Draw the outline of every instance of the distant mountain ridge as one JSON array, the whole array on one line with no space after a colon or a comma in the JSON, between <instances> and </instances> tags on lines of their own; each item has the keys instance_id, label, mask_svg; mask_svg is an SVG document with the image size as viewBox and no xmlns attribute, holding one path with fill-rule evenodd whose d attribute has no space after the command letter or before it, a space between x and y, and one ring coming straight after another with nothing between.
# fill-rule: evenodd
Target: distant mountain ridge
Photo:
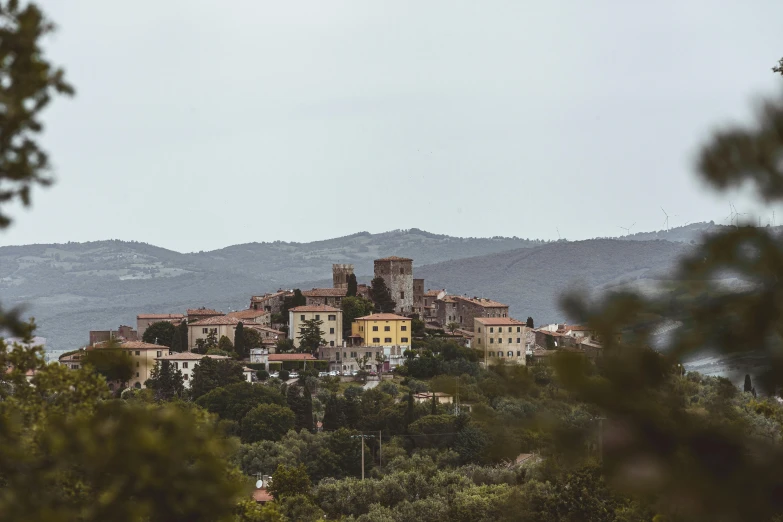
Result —
<instances>
[{"instance_id":1,"label":"distant mountain ridge","mask_svg":"<svg viewBox=\"0 0 783 522\"><path fill-rule=\"evenodd\" d=\"M178 312L188 307L209 306L227 311L246 307L250 295L283 288L306 287L305 281L331 285L331 263L354 263L357 277L372 275L374 259L390 255L403 255L414 259L417 277L425 277L428 288L446 286L450 291L482 295L508 302L516 315L528 308L542 317L556 317L553 307L545 303L551 298L548 287L558 287L569 271L557 269L568 259L550 258L547 277L552 283L545 286L532 285L519 273L531 270L529 263L543 252L564 252L567 245L602 245L595 248L617 249L622 241L592 240L580 242L550 242L517 238L460 238L411 229L374 234L362 232L342 237L307 243L270 242L236 245L213 251L184 254L144 243L113 240L96 242L0 247L0 300L5 306L26 304L28 314L35 316L39 327L38 334L47 338L51 349L69 349L85 344L88 330L115 328L120 324L134 325L137 313ZM622 254L629 262L610 264L619 276L629 274L635 250L643 250L662 264L677 252L665 241L650 250L641 247L642 241L628 241L630 247ZM591 265L583 270L601 272L600 281L609 281L609 272ZM673 229L655 234L680 238L683 232ZM515 292L509 288L524 282L521 288L537 288L535 296L523 289ZM505 254L519 257L515 263L506 262ZM483 272L467 268L487 264ZM524 252L536 252L535 256L526 258ZM688 234L699 234L698 230L689 228ZM597 250L589 255L602 259Z\"/></svg>"}]
</instances>

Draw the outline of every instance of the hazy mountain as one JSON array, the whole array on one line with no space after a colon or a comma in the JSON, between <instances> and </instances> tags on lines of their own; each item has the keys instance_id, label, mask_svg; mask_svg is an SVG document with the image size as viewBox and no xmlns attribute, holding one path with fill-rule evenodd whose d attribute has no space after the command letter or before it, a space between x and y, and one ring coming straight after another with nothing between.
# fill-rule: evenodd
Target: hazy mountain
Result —
<instances>
[{"instance_id":1,"label":"hazy mountain","mask_svg":"<svg viewBox=\"0 0 783 522\"><path fill-rule=\"evenodd\" d=\"M86 343L88 330L115 328L121 324L134 325L137 313L172 312L203 305L225 310L246 307L250 295L297 285L303 281L331 280L331 263L354 263L358 275L373 273L373 259L390 255L402 255L414 258L418 265L539 245L544 242L515 238L456 238L412 229L378 234L363 232L344 237L309 243L253 243L237 245L214 251L184 254L142 243L117 241L0 247L0 299L5 306L24 304L29 315L35 316L39 326L39 334L47 338L52 349L71 348Z\"/></svg>"},{"instance_id":2,"label":"hazy mountain","mask_svg":"<svg viewBox=\"0 0 783 522\"><path fill-rule=\"evenodd\" d=\"M359 280L369 280L375 259L393 254L414 258L417 277L424 277L428 288L444 287L453 293L488 296L512 305L512 314L522 318L532 315L537 322L561 319L556 303L558 294L578 279L594 290L629 281L642 289L663 274L692 239L709 230L710 224L697 225L621 238L570 242L547 242L516 238L460 238L434 234L416 229L375 234L363 232L339 238L307 243L248 243L213 251L184 254L138 242L117 241L0 247L0 301L5 305L27 305L27 314L37 317L40 335L47 338L51 349L65 349L85 344L89 330L115 328L121 324L134 325L137 313L180 312L189 307L207 306L225 310L246 308L250 295L285 288L331 285L331 263L353 263ZM654 241L631 240L659 238Z\"/></svg>"},{"instance_id":3,"label":"hazy mountain","mask_svg":"<svg viewBox=\"0 0 783 522\"><path fill-rule=\"evenodd\" d=\"M532 315L536 324L560 321L566 319L558 306L558 298L564 291L574 288L582 288L594 293L623 286L645 290L668 278L677 259L693 247L689 245L665 241L623 241L616 239L597 239L574 242L563 241L528 249L520 249L496 254L440 263L416 268L416 277L424 277L427 288L445 288L449 293L489 297L510 305L510 314L522 321Z\"/></svg>"}]
</instances>

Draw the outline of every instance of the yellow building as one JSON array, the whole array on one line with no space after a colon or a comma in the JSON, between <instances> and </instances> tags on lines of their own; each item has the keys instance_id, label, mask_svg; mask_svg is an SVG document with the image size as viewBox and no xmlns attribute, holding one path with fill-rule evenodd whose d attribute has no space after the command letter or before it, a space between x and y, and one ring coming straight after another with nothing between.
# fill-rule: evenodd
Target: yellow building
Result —
<instances>
[{"instance_id":1,"label":"yellow building","mask_svg":"<svg viewBox=\"0 0 783 522\"><path fill-rule=\"evenodd\" d=\"M116 343L116 347L126 352L130 355L132 363L132 372L131 379L127 382L127 387L141 388L145 387L145 382L151 377L151 373L156 364L156 359L170 353L170 349L165 346L146 343L138 341L124 341L126 342ZM93 350L107 349L103 343L86 348L88 351ZM117 383L109 383L110 389L114 390Z\"/></svg>"},{"instance_id":2,"label":"yellow building","mask_svg":"<svg viewBox=\"0 0 783 522\"><path fill-rule=\"evenodd\" d=\"M313 320L322 321L321 329L322 333L322 337L325 341L325 345L330 347L341 346L342 342L342 309L324 305L306 305L293 308L289 310L289 336L293 341L295 347L299 348L300 341L299 338L301 328L305 321Z\"/></svg>"},{"instance_id":3,"label":"yellow building","mask_svg":"<svg viewBox=\"0 0 783 522\"><path fill-rule=\"evenodd\" d=\"M359 339L362 346L383 347L384 355L389 363L387 367L391 369L403 363L403 354L411 345L411 319L400 315L385 313L381 313L357 318L352 324L352 338L354 346Z\"/></svg>"},{"instance_id":4,"label":"yellow building","mask_svg":"<svg viewBox=\"0 0 783 522\"><path fill-rule=\"evenodd\" d=\"M492 364L502 361L519 364L526 364L526 339L527 329L525 323L512 318L500 318L474 317L474 336L472 347L482 352L483 359L485 364Z\"/></svg>"},{"instance_id":5,"label":"yellow building","mask_svg":"<svg viewBox=\"0 0 783 522\"><path fill-rule=\"evenodd\" d=\"M249 322L248 320L242 321L236 317L222 316L214 316L188 324L188 343L190 352L197 347L197 342L200 338L206 340L212 332L214 333L217 342L223 336L228 337L233 344L235 337L236 326L241 322L245 323Z\"/></svg>"}]
</instances>

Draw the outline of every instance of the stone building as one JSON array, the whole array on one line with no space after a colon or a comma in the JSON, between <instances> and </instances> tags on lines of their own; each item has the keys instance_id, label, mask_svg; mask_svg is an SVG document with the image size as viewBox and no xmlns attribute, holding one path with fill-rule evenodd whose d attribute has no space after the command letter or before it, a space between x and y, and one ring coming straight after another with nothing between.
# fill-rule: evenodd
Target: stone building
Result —
<instances>
[{"instance_id":1,"label":"stone building","mask_svg":"<svg viewBox=\"0 0 783 522\"><path fill-rule=\"evenodd\" d=\"M306 306L316 306L320 305L331 306L340 308L342 299L347 295L347 287L345 288L315 288L311 290L302 291L302 295L306 298Z\"/></svg>"},{"instance_id":2,"label":"stone building","mask_svg":"<svg viewBox=\"0 0 783 522\"><path fill-rule=\"evenodd\" d=\"M203 307L196 309L189 309L186 311L187 315L187 319L188 323L191 323L214 317L219 317L224 315L223 312L218 311L213 309L209 309Z\"/></svg>"},{"instance_id":3,"label":"stone building","mask_svg":"<svg viewBox=\"0 0 783 522\"><path fill-rule=\"evenodd\" d=\"M305 322L311 320L322 321L321 330L323 339L327 346L339 346L342 341L342 310L334 307L322 305L307 305L293 308L289 312L289 323L290 327L289 338L293 340L294 347L299 348L300 341L299 337L301 329Z\"/></svg>"},{"instance_id":4,"label":"stone building","mask_svg":"<svg viewBox=\"0 0 783 522\"><path fill-rule=\"evenodd\" d=\"M185 314L139 314L137 317L137 334L139 339L143 338L145 330L152 324L163 321L169 322L175 325L175 326L182 322L185 318Z\"/></svg>"},{"instance_id":5,"label":"stone building","mask_svg":"<svg viewBox=\"0 0 783 522\"><path fill-rule=\"evenodd\" d=\"M438 321L444 329L451 322L456 322L462 329L472 330L474 326L474 319L477 317L492 318L507 318L509 311L508 305L485 298L447 295L438 301L437 311Z\"/></svg>"},{"instance_id":6,"label":"stone building","mask_svg":"<svg viewBox=\"0 0 783 522\"><path fill-rule=\"evenodd\" d=\"M474 340L473 347L481 352L485 364L493 364L501 361L519 364L526 364L527 329L524 323L512 318L493 318L475 317L474 322Z\"/></svg>"},{"instance_id":7,"label":"stone building","mask_svg":"<svg viewBox=\"0 0 783 522\"><path fill-rule=\"evenodd\" d=\"M277 292L271 293L267 293L261 296L252 296L249 308L256 310L265 310L274 314L276 313L280 313L283 308L285 298L293 295L293 291L279 290Z\"/></svg>"},{"instance_id":8,"label":"stone building","mask_svg":"<svg viewBox=\"0 0 783 522\"><path fill-rule=\"evenodd\" d=\"M425 292L422 298L423 303L422 304L423 313L420 317L424 322L436 321L438 320L437 311L437 301L444 298L446 295L445 289L441 290L429 290Z\"/></svg>"},{"instance_id":9,"label":"stone building","mask_svg":"<svg viewBox=\"0 0 783 522\"><path fill-rule=\"evenodd\" d=\"M354 266L351 264L332 264L333 276L333 288L338 289L347 289L348 283L348 277L354 273Z\"/></svg>"},{"instance_id":10,"label":"stone building","mask_svg":"<svg viewBox=\"0 0 783 522\"><path fill-rule=\"evenodd\" d=\"M419 315L419 319L423 319L424 315L424 279L419 279L413 278L413 312Z\"/></svg>"},{"instance_id":11,"label":"stone building","mask_svg":"<svg viewBox=\"0 0 783 522\"><path fill-rule=\"evenodd\" d=\"M121 341L137 341L140 337L137 332L131 326L121 325L117 330L99 331L89 331L89 346L93 346L97 343L102 343L114 339Z\"/></svg>"},{"instance_id":12,"label":"stone building","mask_svg":"<svg viewBox=\"0 0 783 522\"><path fill-rule=\"evenodd\" d=\"M399 314L408 314L413 313L413 276L412 259L393 256L385 258L374 260L374 276L382 278L389 289L392 297L396 304L395 312Z\"/></svg>"}]
</instances>

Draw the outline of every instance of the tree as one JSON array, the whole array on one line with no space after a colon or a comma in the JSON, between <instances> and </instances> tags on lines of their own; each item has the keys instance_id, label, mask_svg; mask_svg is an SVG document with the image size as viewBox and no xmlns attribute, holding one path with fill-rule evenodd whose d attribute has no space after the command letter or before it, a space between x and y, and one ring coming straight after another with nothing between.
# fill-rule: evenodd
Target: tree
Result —
<instances>
[{"instance_id":1,"label":"tree","mask_svg":"<svg viewBox=\"0 0 783 522\"><path fill-rule=\"evenodd\" d=\"M224 387L230 384L244 381L244 376L242 366L235 361L224 359L215 359L208 357L204 357L195 366L192 372L191 387L191 395L194 400L204 395L217 388Z\"/></svg>"},{"instance_id":2,"label":"tree","mask_svg":"<svg viewBox=\"0 0 783 522\"><path fill-rule=\"evenodd\" d=\"M229 353L234 352L234 346L231 340L226 335L221 336L217 346L217 350L218 349L224 352Z\"/></svg>"},{"instance_id":3,"label":"tree","mask_svg":"<svg viewBox=\"0 0 783 522\"><path fill-rule=\"evenodd\" d=\"M305 465L301 464L295 467L290 467L280 464L272 475L272 483L268 489L269 493L273 495L276 500L280 500L288 496L301 495L310 496L312 485L308 474Z\"/></svg>"},{"instance_id":4,"label":"tree","mask_svg":"<svg viewBox=\"0 0 783 522\"><path fill-rule=\"evenodd\" d=\"M357 281L355 274L352 273L347 276L347 288L346 297L356 297L357 293L358 286Z\"/></svg>"},{"instance_id":5,"label":"tree","mask_svg":"<svg viewBox=\"0 0 783 522\"><path fill-rule=\"evenodd\" d=\"M184 391L184 380L182 372L178 368L174 368L170 361L164 360L156 363L155 367L151 370L151 377L146 381L145 386L154 391L155 399L159 401L167 401L183 395Z\"/></svg>"},{"instance_id":6,"label":"tree","mask_svg":"<svg viewBox=\"0 0 783 522\"><path fill-rule=\"evenodd\" d=\"M323 429L326 431L334 431L341 427L345 426L345 417L343 411L343 400L334 394L332 392L329 396L326 402L323 420Z\"/></svg>"},{"instance_id":7,"label":"tree","mask_svg":"<svg viewBox=\"0 0 783 522\"><path fill-rule=\"evenodd\" d=\"M532 329L534 328L534 323L533 318L529 316L527 319L526 323L526 327Z\"/></svg>"},{"instance_id":8,"label":"tree","mask_svg":"<svg viewBox=\"0 0 783 522\"><path fill-rule=\"evenodd\" d=\"M249 357L250 349L263 347L263 339L260 333L256 329L252 328L243 328L243 332L244 340L245 347L244 348L247 353L246 357Z\"/></svg>"},{"instance_id":9,"label":"tree","mask_svg":"<svg viewBox=\"0 0 783 522\"><path fill-rule=\"evenodd\" d=\"M306 320L300 325L299 335L297 338L299 341L299 352L309 352L313 353L317 351L318 347L326 342L323 336L324 332L320 329L324 321L313 319Z\"/></svg>"},{"instance_id":10,"label":"tree","mask_svg":"<svg viewBox=\"0 0 783 522\"><path fill-rule=\"evenodd\" d=\"M288 324L289 320L289 313L290 309L300 306L307 305L306 298L302 293L300 289L294 289L293 294L284 298L280 314L281 323Z\"/></svg>"},{"instance_id":11,"label":"tree","mask_svg":"<svg viewBox=\"0 0 783 522\"><path fill-rule=\"evenodd\" d=\"M748 393L752 392L753 388L750 375L746 373L744 380L744 392Z\"/></svg>"},{"instance_id":12,"label":"tree","mask_svg":"<svg viewBox=\"0 0 783 522\"><path fill-rule=\"evenodd\" d=\"M343 314L343 339L347 339L351 334L351 328L354 321L358 318L371 314L374 310L374 303L366 298L358 296L350 296L342 299L341 303L341 307Z\"/></svg>"},{"instance_id":13,"label":"tree","mask_svg":"<svg viewBox=\"0 0 783 522\"><path fill-rule=\"evenodd\" d=\"M453 322L449 322L446 326L446 327L449 331L449 332L453 334L460 327L459 323Z\"/></svg>"},{"instance_id":14,"label":"tree","mask_svg":"<svg viewBox=\"0 0 783 522\"><path fill-rule=\"evenodd\" d=\"M200 354L205 354L211 349L218 348L218 344L217 335L216 329L210 329L205 339L203 338L197 339L195 343L196 347L193 351Z\"/></svg>"},{"instance_id":15,"label":"tree","mask_svg":"<svg viewBox=\"0 0 783 522\"><path fill-rule=\"evenodd\" d=\"M370 295L375 305L375 311L379 313L394 313L396 308L396 303L391 294L391 293L382 277L376 277L371 282Z\"/></svg>"},{"instance_id":16,"label":"tree","mask_svg":"<svg viewBox=\"0 0 783 522\"><path fill-rule=\"evenodd\" d=\"M413 337L424 337L426 333L426 325L424 321L419 319L412 319L412 323L411 328Z\"/></svg>"},{"instance_id":17,"label":"tree","mask_svg":"<svg viewBox=\"0 0 783 522\"><path fill-rule=\"evenodd\" d=\"M165 321L160 321L151 324L144 332L142 336L142 341L146 343L161 345L170 348L173 346L176 331L176 327L171 322Z\"/></svg>"},{"instance_id":18,"label":"tree","mask_svg":"<svg viewBox=\"0 0 783 522\"><path fill-rule=\"evenodd\" d=\"M276 353L292 353L295 349L293 339L284 338L276 340Z\"/></svg>"},{"instance_id":19,"label":"tree","mask_svg":"<svg viewBox=\"0 0 783 522\"><path fill-rule=\"evenodd\" d=\"M172 344L170 347L172 352L183 352L188 351L189 346L188 341L188 327L186 321L182 321L175 329L175 333L173 337Z\"/></svg>"},{"instance_id":20,"label":"tree","mask_svg":"<svg viewBox=\"0 0 783 522\"><path fill-rule=\"evenodd\" d=\"M196 404L217 415L222 419L240 422L253 407L262 404L276 404L281 406L285 405L285 399L277 390L270 386L256 386L245 381L229 384L223 387L216 388L198 398Z\"/></svg>"},{"instance_id":21,"label":"tree","mask_svg":"<svg viewBox=\"0 0 783 522\"><path fill-rule=\"evenodd\" d=\"M304 386L302 424L301 428L311 432L314 431L315 425L314 427L313 404L312 397L309 386Z\"/></svg>"},{"instance_id":22,"label":"tree","mask_svg":"<svg viewBox=\"0 0 783 522\"><path fill-rule=\"evenodd\" d=\"M250 410L241 420L241 438L243 443L251 443L263 440L277 441L290 430L294 428L295 422L295 414L290 408L276 404L261 404Z\"/></svg>"},{"instance_id":23,"label":"tree","mask_svg":"<svg viewBox=\"0 0 783 522\"><path fill-rule=\"evenodd\" d=\"M235 330L235 335L233 348L237 355L238 359L245 359L249 358L249 349L246 343L245 332L243 323L239 322Z\"/></svg>"},{"instance_id":24,"label":"tree","mask_svg":"<svg viewBox=\"0 0 783 522\"><path fill-rule=\"evenodd\" d=\"M783 58L781 58L778 63L778 65L772 68L773 72L783 75Z\"/></svg>"},{"instance_id":25,"label":"tree","mask_svg":"<svg viewBox=\"0 0 783 522\"><path fill-rule=\"evenodd\" d=\"M83 365L93 368L97 373L104 376L107 381L117 381L121 383L127 383L132 377L134 373L132 360L128 351L119 348L117 344L113 342L104 348L94 348L86 351L81 360Z\"/></svg>"}]
</instances>

